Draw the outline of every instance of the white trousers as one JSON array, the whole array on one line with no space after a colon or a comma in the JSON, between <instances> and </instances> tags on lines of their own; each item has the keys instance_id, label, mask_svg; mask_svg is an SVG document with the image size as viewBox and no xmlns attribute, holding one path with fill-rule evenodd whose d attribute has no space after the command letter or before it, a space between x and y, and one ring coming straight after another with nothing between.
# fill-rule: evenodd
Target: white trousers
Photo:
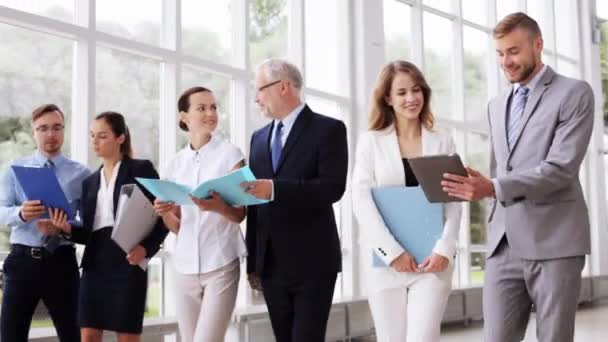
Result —
<instances>
[{"instance_id":1,"label":"white trousers","mask_svg":"<svg viewBox=\"0 0 608 342\"><path fill-rule=\"evenodd\" d=\"M224 338L234 310L240 275L240 267L238 259L221 268L204 274L187 275L174 272L176 307L176 313L181 341L188 342L223 342Z\"/></svg>"},{"instance_id":2,"label":"white trousers","mask_svg":"<svg viewBox=\"0 0 608 342\"><path fill-rule=\"evenodd\" d=\"M438 274L431 273L421 274L410 273L402 286L385 289L378 292L371 293L368 299L375 326L377 342L439 342L441 321L447 304L451 288L451 275L453 271L453 266L449 266L447 270Z\"/></svg>"}]
</instances>

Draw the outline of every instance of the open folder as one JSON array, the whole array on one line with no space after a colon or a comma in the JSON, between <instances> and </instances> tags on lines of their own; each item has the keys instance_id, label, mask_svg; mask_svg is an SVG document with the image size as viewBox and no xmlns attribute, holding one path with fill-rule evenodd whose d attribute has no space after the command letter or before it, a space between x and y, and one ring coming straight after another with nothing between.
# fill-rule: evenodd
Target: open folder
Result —
<instances>
[{"instance_id":1,"label":"open folder","mask_svg":"<svg viewBox=\"0 0 608 342\"><path fill-rule=\"evenodd\" d=\"M151 202L135 184L126 184L121 187L116 218L116 222L112 231L111 237L127 254L145 238L147 237L154 228L158 218ZM145 258L139 265L143 270L146 270L149 259Z\"/></svg>"},{"instance_id":2,"label":"open folder","mask_svg":"<svg viewBox=\"0 0 608 342\"><path fill-rule=\"evenodd\" d=\"M135 179L160 200L166 202L170 201L177 205L194 205L189 196L192 195L198 198L208 198L211 191L217 192L222 199L228 204L234 206L240 206L264 204L269 201L260 199L248 193L241 187L241 183L255 181L256 179L249 167L245 166L221 177L206 181L193 189L185 185L166 180L162 180L145 178L137 178Z\"/></svg>"},{"instance_id":3,"label":"open folder","mask_svg":"<svg viewBox=\"0 0 608 342\"><path fill-rule=\"evenodd\" d=\"M443 229L443 204L429 203L420 187L413 187L395 186L393 187L381 187L372 189L372 195L375 203L387 227L400 245L414 258L417 264L422 263L424 259L431 254L437 240L441 237ZM374 253L373 267L384 267L388 266Z\"/></svg>"},{"instance_id":4,"label":"open folder","mask_svg":"<svg viewBox=\"0 0 608 342\"><path fill-rule=\"evenodd\" d=\"M25 194L27 200L39 200L44 207L49 208L61 209L66 213L69 220L74 219L75 213L59 183L55 173L51 168L41 167L11 166L19 183ZM48 218L48 212L42 216Z\"/></svg>"}]
</instances>

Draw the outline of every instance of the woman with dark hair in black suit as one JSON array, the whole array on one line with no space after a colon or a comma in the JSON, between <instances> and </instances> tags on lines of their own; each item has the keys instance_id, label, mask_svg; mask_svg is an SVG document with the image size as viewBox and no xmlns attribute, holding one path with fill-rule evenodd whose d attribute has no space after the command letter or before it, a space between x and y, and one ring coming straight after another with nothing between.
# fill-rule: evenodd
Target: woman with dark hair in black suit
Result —
<instances>
[{"instance_id":1,"label":"woman with dark hair in black suit","mask_svg":"<svg viewBox=\"0 0 608 342\"><path fill-rule=\"evenodd\" d=\"M96 117L91 126L90 137L95 153L103 161L103 165L83 182L81 219L83 227L71 226L66 221L63 212L53 212L52 219L54 225L62 230L72 241L86 245L81 266L83 270L80 286L79 301L79 319L82 341L102 341L103 330L116 331L119 342L140 341L141 336L147 289L147 273L137 265L145 258L151 258L159 249L168 232L160 218L153 230L142 242L127 254L110 238L115 222L120 190L123 184L136 184L135 177L158 178L158 174L149 160L133 159L129 132L122 115L114 112L104 112ZM153 195L142 189L148 198L153 201Z\"/></svg>"}]
</instances>

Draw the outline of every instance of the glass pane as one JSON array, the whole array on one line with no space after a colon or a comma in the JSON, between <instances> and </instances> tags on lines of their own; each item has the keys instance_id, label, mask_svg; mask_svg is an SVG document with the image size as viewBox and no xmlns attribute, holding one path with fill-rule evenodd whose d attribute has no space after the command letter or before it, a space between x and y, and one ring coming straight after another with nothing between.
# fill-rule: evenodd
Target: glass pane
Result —
<instances>
[{"instance_id":1,"label":"glass pane","mask_svg":"<svg viewBox=\"0 0 608 342\"><path fill-rule=\"evenodd\" d=\"M348 53L347 39L346 15L343 9L347 7L344 0L333 1L319 0L306 0L305 5L305 12L306 41L305 60L306 64L305 73L305 82L307 87L315 88L323 91L341 95L348 94L346 79L348 68L347 59ZM325 25L318 25L321 21Z\"/></svg>"},{"instance_id":2,"label":"glass pane","mask_svg":"<svg viewBox=\"0 0 608 342\"><path fill-rule=\"evenodd\" d=\"M484 281L486 258L485 253L479 253L475 252L471 253L470 262L470 285L474 286L475 285L482 285Z\"/></svg>"},{"instance_id":3,"label":"glass pane","mask_svg":"<svg viewBox=\"0 0 608 342\"><path fill-rule=\"evenodd\" d=\"M135 158L152 160L158 171L159 146L158 128L160 108L159 104L160 92L159 88L160 70L160 63L152 59L102 47L97 47L96 87L96 112L91 114L94 116L104 111L115 111L120 113L124 116L130 131ZM97 165L95 153L90 149L89 160L89 166Z\"/></svg>"},{"instance_id":4,"label":"glass pane","mask_svg":"<svg viewBox=\"0 0 608 342\"><path fill-rule=\"evenodd\" d=\"M33 153L36 147L32 137L31 114L35 108L45 103L55 103L62 109L65 115L64 143L62 150L63 154L69 157L70 153L71 89L73 54L73 41L8 25L0 24L0 37L3 47L0 57L0 122L0 174L4 174L12 160ZM7 227L0 225L0 251L7 251L9 232Z\"/></svg>"},{"instance_id":5,"label":"glass pane","mask_svg":"<svg viewBox=\"0 0 608 342\"><path fill-rule=\"evenodd\" d=\"M399 59L404 60L411 60L411 27L410 23L411 17L411 6L392 0L384 0L384 24L385 46L385 51L386 61L391 61Z\"/></svg>"},{"instance_id":6,"label":"glass pane","mask_svg":"<svg viewBox=\"0 0 608 342\"><path fill-rule=\"evenodd\" d=\"M464 91L465 112L465 118L468 120L482 120L486 118L486 107L488 99L488 83L487 78L488 70L488 55L489 37L487 33L465 26L464 25L463 32L464 60L464 79L465 87Z\"/></svg>"},{"instance_id":7,"label":"glass pane","mask_svg":"<svg viewBox=\"0 0 608 342\"><path fill-rule=\"evenodd\" d=\"M479 171L484 175L489 176L490 155L490 143L488 137L476 134L466 134L467 143L467 147L466 164ZM486 225L487 209L488 203L484 201L470 202L470 228L471 244L484 244L486 240Z\"/></svg>"},{"instance_id":8,"label":"glass pane","mask_svg":"<svg viewBox=\"0 0 608 342\"><path fill-rule=\"evenodd\" d=\"M202 1L198 0L184 0L182 3L182 42L184 53L220 63L229 63L233 62L232 45L232 25L231 0Z\"/></svg>"},{"instance_id":9,"label":"glass pane","mask_svg":"<svg viewBox=\"0 0 608 342\"><path fill-rule=\"evenodd\" d=\"M148 286L145 311L144 317L147 318L158 317L162 316L161 304L162 302L162 279L161 258L155 257L150 262L148 268Z\"/></svg>"},{"instance_id":10,"label":"glass pane","mask_svg":"<svg viewBox=\"0 0 608 342\"><path fill-rule=\"evenodd\" d=\"M562 59L558 59L557 62L557 68L558 72L566 76L574 78L580 78L580 69L579 65Z\"/></svg>"},{"instance_id":11,"label":"glass pane","mask_svg":"<svg viewBox=\"0 0 608 342\"><path fill-rule=\"evenodd\" d=\"M67 22L73 22L75 0L30 0L26 1L22 0L0 0L0 6L4 6L18 10L59 20Z\"/></svg>"},{"instance_id":12,"label":"glass pane","mask_svg":"<svg viewBox=\"0 0 608 342\"><path fill-rule=\"evenodd\" d=\"M534 1L528 1L527 3L528 15L538 22L542 33L547 33L554 30L549 24L549 17L551 14L551 0L536 0ZM545 48L550 48L550 45L548 41L545 41Z\"/></svg>"},{"instance_id":13,"label":"glass pane","mask_svg":"<svg viewBox=\"0 0 608 342\"><path fill-rule=\"evenodd\" d=\"M270 58L285 58L287 53L287 25L286 0L258 0L251 2L250 15L251 24L249 37L251 66L255 66L259 64L264 60Z\"/></svg>"},{"instance_id":14,"label":"glass pane","mask_svg":"<svg viewBox=\"0 0 608 342\"><path fill-rule=\"evenodd\" d=\"M508 0L496 0L496 2L497 22L498 22L502 19L509 14L517 12L521 10L518 5L518 1Z\"/></svg>"},{"instance_id":15,"label":"glass pane","mask_svg":"<svg viewBox=\"0 0 608 342\"><path fill-rule=\"evenodd\" d=\"M578 26L577 21L578 9L577 2L572 0L562 0L554 2L555 21L558 23L555 28L556 46L557 53L577 59L580 57L579 53L580 49L579 42Z\"/></svg>"},{"instance_id":16,"label":"glass pane","mask_svg":"<svg viewBox=\"0 0 608 342\"><path fill-rule=\"evenodd\" d=\"M452 0L423 0L423 4L440 10L445 12L452 13L453 11L453 7L455 2Z\"/></svg>"},{"instance_id":17,"label":"glass pane","mask_svg":"<svg viewBox=\"0 0 608 342\"><path fill-rule=\"evenodd\" d=\"M130 39L145 43L156 45L160 45L161 14L162 4L162 0L105 0L96 2L97 20L96 24L98 30L107 33L123 38Z\"/></svg>"},{"instance_id":18,"label":"glass pane","mask_svg":"<svg viewBox=\"0 0 608 342\"><path fill-rule=\"evenodd\" d=\"M229 141L230 139L230 132L232 112L231 101L231 80L225 77L203 71L188 67L183 68L182 78L183 90L185 90L195 86L202 86L212 90L216 98L218 105L219 122L216 131L216 133L220 135L225 139ZM183 142L187 142L187 138L186 134L181 134L184 138ZM180 148L184 146L184 144L180 144Z\"/></svg>"},{"instance_id":19,"label":"glass pane","mask_svg":"<svg viewBox=\"0 0 608 342\"><path fill-rule=\"evenodd\" d=\"M433 92L432 99L432 111L436 116L445 117L452 117L451 93L452 79L452 27L450 21L438 16L428 13L424 13L424 46L425 68L425 76L431 87Z\"/></svg>"},{"instance_id":20,"label":"glass pane","mask_svg":"<svg viewBox=\"0 0 608 342\"><path fill-rule=\"evenodd\" d=\"M487 25L488 20L487 15L487 5L486 1L474 0L462 0L462 10L463 18L481 25Z\"/></svg>"},{"instance_id":21,"label":"glass pane","mask_svg":"<svg viewBox=\"0 0 608 342\"><path fill-rule=\"evenodd\" d=\"M604 19L608 19L608 2L604 1L596 1L596 8L597 16L600 17Z\"/></svg>"},{"instance_id":22,"label":"glass pane","mask_svg":"<svg viewBox=\"0 0 608 342\"><path fill-rule=\"evenodd\" d=\"M309 107L315 112L334 118L340 120L344 120L345 114L344 116L340 107L336 102L318 97L309 95L306 95L306 102Z\"/></svg>"}]
</instances>

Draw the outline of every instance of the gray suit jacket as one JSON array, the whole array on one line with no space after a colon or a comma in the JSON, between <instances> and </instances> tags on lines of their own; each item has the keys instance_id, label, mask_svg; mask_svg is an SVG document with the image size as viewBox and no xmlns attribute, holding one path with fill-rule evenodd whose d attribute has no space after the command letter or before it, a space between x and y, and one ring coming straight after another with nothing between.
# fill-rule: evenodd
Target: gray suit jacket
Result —
<instances>
[{"instance_id":1,"label":"gray suit jacket","mask_svg":"<svg viewBox=\"0 0 608 342\"><path fill-rule=\"evenodd\" d=\"M510 246L522 259L541 260L583 255L590 253L590 237L588 213L579 178L579 169L586 152L592 132L594 109L593 91L587 83L561 76L548 67L528 98L523 117L523 127L510 152L507 143L506 123L508 106L512 92L510 88L489 102L488 111L492 142L491 157L491 177L495 179L496 197L489 217L488 238L488 257L492 256L505 232Z\"/></svg>"}]
</instances>

